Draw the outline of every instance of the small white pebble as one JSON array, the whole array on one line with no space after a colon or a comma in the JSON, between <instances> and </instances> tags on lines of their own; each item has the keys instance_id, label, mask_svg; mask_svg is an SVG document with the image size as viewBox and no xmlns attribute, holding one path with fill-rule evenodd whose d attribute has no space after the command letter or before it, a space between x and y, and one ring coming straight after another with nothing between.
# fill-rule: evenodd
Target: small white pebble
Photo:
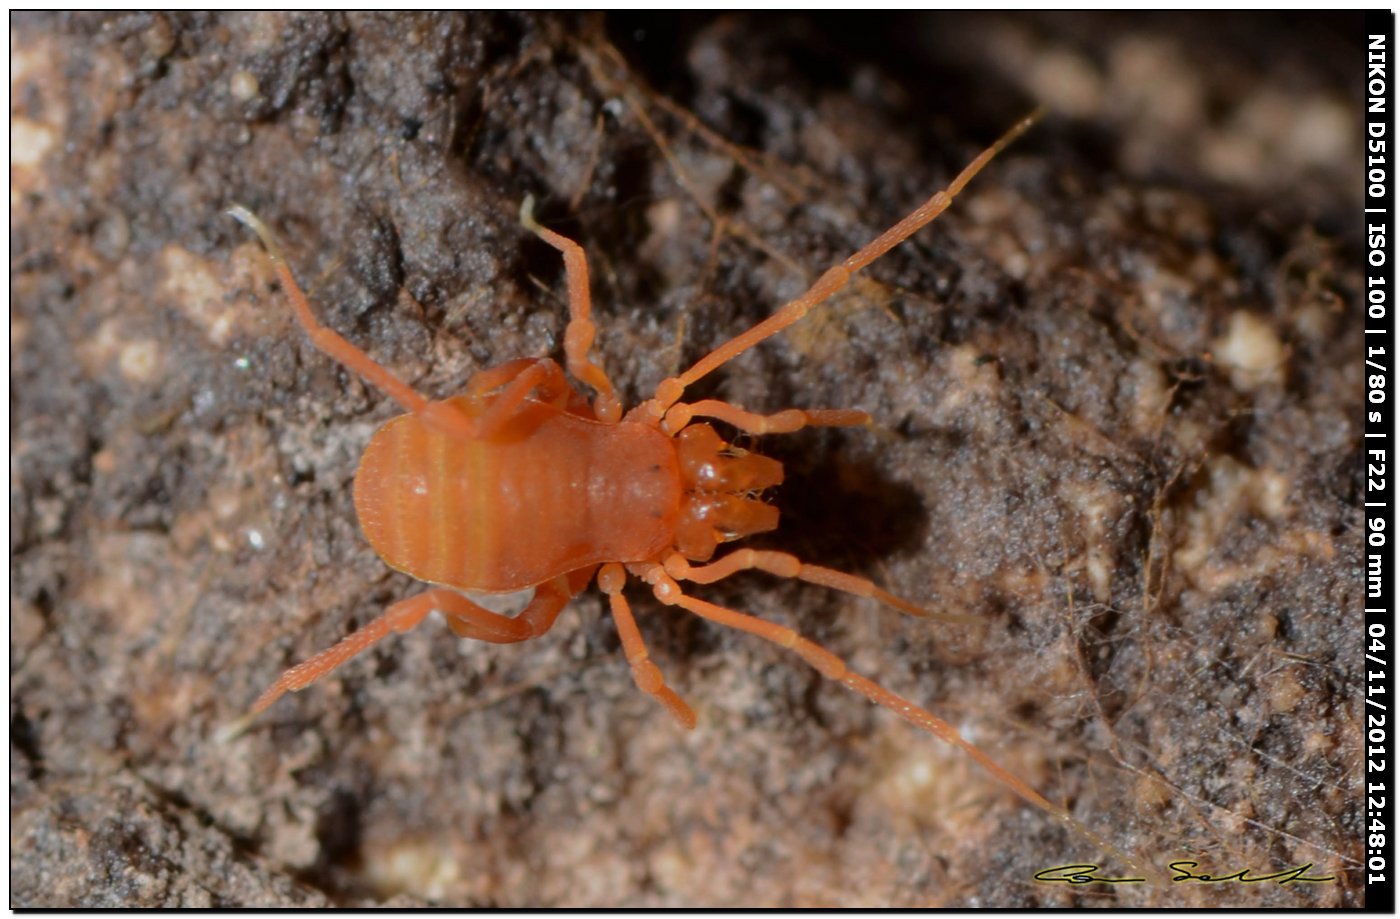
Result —
<instances>
[{"instance_id":1,"label":"small white pebble","mask_svg":"<svg viewBox=\"0 0 1400 919\"><path fill-rule=\"evenodd\" d=\"M10 126L10 162L12 167L36 167L55 143L55 133L47 126L38 122L20 117L12 116Z\"/></svg>"},{"instance_id":2,"label":"small white pebble","mask_svg":"<svg viewBox=\"0 0 1400 919\"><path fill-rule=\"evenodd\" d=\"M1272 325L1262 316L1243 310L1239 310L1232 314L1226 334L1214 342L1214 348L1218 361L1230 368L1232 381L1237 388L1248 391L1265 384L1280 382L1285 356L1285 350Z\"/></svg>"},{"instance_id":3,"label":"small white pebble","mask_svg":"<svg viewBox=\"0 0 1400 919\"><path fill-rule=\"evenodd\" d=\"M230 80L229 89L234 98L240 101L246 102L258 97L260 90L259 82L254 74L247 70L239 70L233 74Z\"/></svg>"},{"instance_id":4,"label":"small white pebble","mask_svg":"<svg viewBox=\"0 0 1400 919\"><path fill-rule=\"evenodd\" d=\"M140 340L128 343L119 351L118 366L123 376L132 382L151 383L158 373L160 362L159 346L152 340Z\"/></svg>"}]
</instances>

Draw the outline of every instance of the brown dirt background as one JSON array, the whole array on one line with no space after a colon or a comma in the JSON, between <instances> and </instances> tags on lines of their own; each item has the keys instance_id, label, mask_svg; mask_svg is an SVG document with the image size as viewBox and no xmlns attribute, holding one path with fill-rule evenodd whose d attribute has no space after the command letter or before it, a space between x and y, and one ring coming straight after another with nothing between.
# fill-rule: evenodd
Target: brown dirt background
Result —
<instances>
[{"instance_id":1,"label":"brown dirt background","mask_svg":"<svg viewBox=\"0 0 1400 919\"><path fill-rule=\"evenodd\" d=\"M11 19L11 903L18 906L397 905L1335 906L1360 904L1361 61L1360 17L1083 15L863 17L859 18L269 15L23 15ZM585 593L545 639L513 648L457 641L435 620L281 704L236 741L214 740L276 674L419 587L386 569L357 534L349 492L359 450L394 406L307 346L256 244L222 210L246 203L279 231L323 318L428 394L452 394L477 370L515 356L559 354L565 307L560 259L516 225L521 198L590 252L601 357L632 404L668 373L762 316L922 200L1037 102L1050 111L943 216L807 322L696 387L753 408L855 406L874 413L880 432L817 432L763 441L791 478L775 495L785 526L761 542L873 577L915 600L985 617L984 629L914 622L872 604L755 574L698 593L796 627L892 688L920 700L1098 832L1156 865L1187 858L1219 872L1312 864L1335 883L1046 887L1036 870L1101 857L942 744L822 679L791 655L631 594L654 657L701 717L688 735L634 687L599 596Z\"/></svg>"}]
</instances>

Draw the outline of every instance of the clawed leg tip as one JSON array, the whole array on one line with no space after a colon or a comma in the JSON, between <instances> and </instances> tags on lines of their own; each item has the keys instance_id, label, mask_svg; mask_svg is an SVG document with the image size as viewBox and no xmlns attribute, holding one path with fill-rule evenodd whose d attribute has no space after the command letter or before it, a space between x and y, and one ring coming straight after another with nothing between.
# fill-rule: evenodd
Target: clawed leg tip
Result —
<instances>
[{"instance_id":1,"label":"clawed leg tip","mask_svg":"<svg viewBox=\"0 0 1400 919\"><path fill-rule=\"evenodd\" d=\"M248 208L240 204L233 204L225 210L225 214L252 230L262 238L267 234L267 229L260 219Z\"/></svg>"},{"instance_id":2,"label":"clawed leg tip","mask_svg":"<svg viewBox=\"0 0 1400 919\"><path fill-rule=\"evenodd\" d=\"M283 261L280 248L270 229L248 208L240 204L234 204L225 210L225 213L255 233L274 260Z\"/></svg>"},{"instance_id":3,"label":"clawed leg tip","mask_svg":"<svg viewBox=\"0 0 1400 919\"><path fill-rule=\"evenodd\" d=\"M532 231L536 230L539 226L534 216L535 199L533 195L527 193L522 201L519 211L519 220L522 226Z\"/></svg>"},{"instance_id":4,"label":"clawed leg tip","mask_svg":"<svg viewBox=\"0 0 1400 919\"><path fill-rule=\"evenodd\" d=\"M216 730L212 738L215 744L226 744L238 738L247 732L257 716L257 712L250 712L234 720L225 724Z\"/></svg>"},{"instance_id":5,"label":"clawed leg tip","mask_svg":"<svg viewBox=\"0 0 1400 919\"><path fill-rule=\"evenodd\" d=\"M691 731L695 729L698 723L698 718L694 711L686 703L681 702L678 708L673 711L673 714L682 728L687 731Z\"/></svg>"}]
</instances>

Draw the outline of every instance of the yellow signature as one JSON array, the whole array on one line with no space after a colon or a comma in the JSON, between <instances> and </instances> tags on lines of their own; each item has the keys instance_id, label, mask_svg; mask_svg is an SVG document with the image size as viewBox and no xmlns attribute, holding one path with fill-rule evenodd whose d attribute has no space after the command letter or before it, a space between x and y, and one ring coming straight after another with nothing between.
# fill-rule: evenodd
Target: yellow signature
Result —
<instances>
[{"instance_id":1,"label":"yellow signature","mask_svg":"<svg viewBox=\"0 0 1400 919\"><path fill-rule=\"evenodd\" d=\"M1313 868L1313 863L1307 863L1267 875L1251 875L1251 868L1242 869L1232 874L1216 876L1206 873L1196 873L1192 870L1200 867L1200 862L1186 860L1172 862L1167 866L1176 874L1170 879L1173 883L1186 882L1213 883L1233 882L1244 883L1274 882L1282 885L1294 882L1309 883L1319 883L1337 880L1334 876L1307 876L1306 872ZM1100 865L1087 863L1066 865L1045 869L1035 874L1033 879L1045 883L1063 883L1074 886L1093 884L1145 883L1147 879L1138 877L1107 877L1096 874L1100 869Z\"/></svg>"}]
</instances>

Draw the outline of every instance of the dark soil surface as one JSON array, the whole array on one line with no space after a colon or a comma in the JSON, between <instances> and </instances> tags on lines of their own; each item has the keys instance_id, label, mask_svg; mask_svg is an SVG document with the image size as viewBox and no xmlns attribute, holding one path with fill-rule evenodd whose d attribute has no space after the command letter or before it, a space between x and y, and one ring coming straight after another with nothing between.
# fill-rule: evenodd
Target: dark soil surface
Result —
<instances>
[{"instance_id":1,"label":"dark soil surface","mask_svg":"<svg viewBox=\"0 0 1400 919\"><path fill-rule=\"evenodd\" d=\"M20 906L357 905L1358 906L1361 899L1361 155L1360 17L968 15L888 18L269 15L21 16L11 20L11 904ZM997 760L1144 865L1192 859L1213 874L1311 866L1323 883L1046 885L1032 877L1058 864L1100 862L1109 876L1133 873L1006 790L960 752L841 689L780 648L713 626L629 588L653 657L700 717L688 734L634 685L604 603L588 590L543 639L511 647L458 640L435 618L278 705L232 741L217 737L279 673L422 587L379 561L357 531L350 491L359 451L396 406L308 345L255 239L223 212L241 202L274 227L323 319L427 395L450 395L480 369L521 356L560 355L566 305L561 259L518 225L519 202L533 193L541 221L584 244L591 259L599 357L633 405L663 378L761 318L928 196L1037 103L1048 114L978 177L947 213L792 331L726 366L694 390L752 408L855 407L874 414L876 430L804 432L757 445L786 464L781 529L753 542L868 576L919 603L984 618L984 627L930 623L818 588L749 573L695 593L798 629L885 685L931 707Z\"/></svg>"}]
</instances>

